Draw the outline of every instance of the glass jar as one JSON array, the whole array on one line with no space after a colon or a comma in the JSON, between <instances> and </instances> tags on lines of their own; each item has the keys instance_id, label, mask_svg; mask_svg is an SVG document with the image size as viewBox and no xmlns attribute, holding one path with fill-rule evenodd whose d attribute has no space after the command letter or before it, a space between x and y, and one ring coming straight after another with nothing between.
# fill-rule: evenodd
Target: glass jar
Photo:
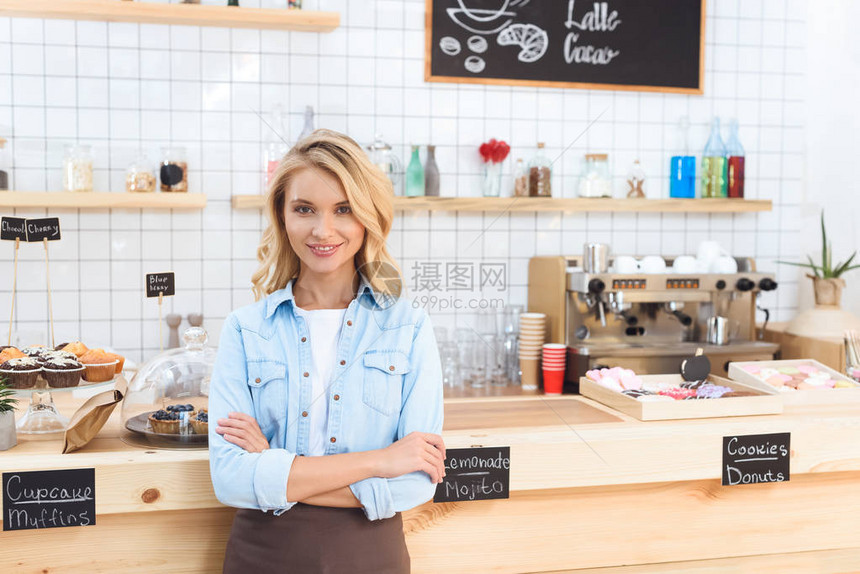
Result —
<instances>
[{"instance_id":1,"label":"glass jar","mask_svg":"<svg viewBox=\"0 0 860 574\"><path fill-rule=\"evenodd\" d=\"M535 155L529 163L529 196L534 197L551 197L551 163L543 152L545 145L542 141L537 144L537 151Z\"/></svg>"},{"instance_id":2,"label":"glass jar","mask_svg":"<svg viewBox=\"0 0 860 574\"><path fill-rule=\"evenodd\" d=\"M579 188L578 193L580 197L595 198L612 196L611 181L607 154L586 154L579 183Z\"/></svg>"},{"instance_id":3,"label":"glass jar","mask_svg":"<svg viewBox=\"0 0 860 574\"><path fill-rule=\"evenodd\" d=\"M162 192L188 192L187 175L187 169L186 152L184 147L162 147L162 158L160 166L160 178L161 184L160 188Z\"/></svg>"},{"instance_id":4,"label":"glass jar","mask_svg":"<svg viewBox=\"0 0 860 574\"><path fill-rule=\"evenodd\" d=\"M5 147L7 140L3 138L0 138L0 191L7 191L9 188L9 175L11 164L8 151Z\"/></svg>"},{"instance_id":5,"label":"glass jar","mask_svg":"<svg viewBox=\"0 0 860 574\"><path fill-rule=\"evenodd\" d=\"M403 189L402 189L404 177L403 166L398 157L394 154L391 146L383 140L381 134L377 134L375 141L365 148L369 153L370 160L382 170L390 180L394 189L394 195L403 195Z\"/></svg>"},{"instance_id":6,"label":"glass jar","mask_svg":"<svg viewBox=\"0 0 860 574\"><path fill-rule=\"evenodd\" d=\"M516 197L526 197L529 195L528 186L528 177L522 158L517 158L514 174L514 191L513 195Z\"/></svg>"},{"instance_id":7,"label":"glass jar","mask_svg":"<svg viewBox=\"0 0 860 574\"><path fill-rule=\"evenodd\" d=\"M92 150L90 145L70 144L65 147L63 166L63 190L73 192L89 192L93 190L93 159Z\"/></svg>"},{"instance_id":8,"label":"glass jar","mask_svg":"<svg viewBox=\"0 0 860 574\"><path fill-rule=\"evenodd\" d=\"M150 166L151 165L145 154L141 154L128 168L126 174L126 192L154 192L156 187L156 178L154 173Z\"/></svg>"}]
</instances>

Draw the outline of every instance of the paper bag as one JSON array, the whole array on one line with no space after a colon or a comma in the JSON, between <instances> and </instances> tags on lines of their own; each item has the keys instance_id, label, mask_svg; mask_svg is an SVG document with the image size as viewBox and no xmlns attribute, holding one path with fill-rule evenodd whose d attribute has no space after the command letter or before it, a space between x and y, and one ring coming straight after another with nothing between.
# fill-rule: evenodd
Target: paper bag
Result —
<instances>
[{"instance_id":1,"label":"paper bag","mask_svg":"<svg viewBox=\"0 0 860 574\"><path fill-rule=\"evenodd\" d=\"M124 395L125 385L120 383L121 379L117 381L116 389L100 393L87 400L74 414L64 435L64 442L63 453L69 453L81 448L94 438L104 425L111 415L116 405L122 400Z\"/></svg>"}]
</instances>

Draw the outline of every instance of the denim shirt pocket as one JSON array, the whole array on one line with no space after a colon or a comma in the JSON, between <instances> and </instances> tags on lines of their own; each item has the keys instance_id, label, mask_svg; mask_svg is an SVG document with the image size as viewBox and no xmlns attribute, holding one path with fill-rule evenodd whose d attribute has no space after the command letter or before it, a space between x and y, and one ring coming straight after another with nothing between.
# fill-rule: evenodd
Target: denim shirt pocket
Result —
<instances>
[{"instance_id":1,"label":"denim shirt pocket","mask_svg":"<svg viewBox=\"0 0 860 574\"><path fill-rule=\"evenodd\" d=\"M248 362L248 384L255 410L254 415L264 435L271 441L277 421L286 416L286 377L287 365L282 362L268 360Z\"/></svg>"},{"instance_id":2,"label":"denim shirt pocket","mask_svg":"<svg viewBox=\"0 0 860 574\"><path fill-rule=\"evenodd\" d=\"M408 356L404 352L392 350L368 350L363 355L364 374L362 398L365 405L374 410L384 415L389 416L399 413L401 405L403 377L410 369Z\"/></svg>"}]
</instances>

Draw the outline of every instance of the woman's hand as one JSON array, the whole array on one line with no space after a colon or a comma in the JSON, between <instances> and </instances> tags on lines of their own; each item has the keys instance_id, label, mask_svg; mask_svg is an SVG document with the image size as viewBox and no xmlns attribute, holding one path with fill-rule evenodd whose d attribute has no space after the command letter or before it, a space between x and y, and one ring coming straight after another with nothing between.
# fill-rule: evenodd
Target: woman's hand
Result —
<instances>
[{"instance_id":1,"label":"woman's hand","mask_svg":"<svg viewBox=\"0 0 860 574\"><path fill-rule=\"evenodd\" d=\"M379 476L383 478L393 478L417 471L422 471L429 475L433 483L440 483L445 475L444 461L446 457L444 443L442 437L431 433L413 432L389 446L378 451L379 455L377 471Z\"/></svg>"},{"instance_id":2,"label":"woman's hand","mask_svg":"<svg viewBox=\"0 0 860 574\"><path fill-rule=\"evenodd\" d=\"M227 419L218 419L217 424L216 433L223 435L225 440L240 447L249 452L258 453L263 451L269 448L269 444L259 427L255 418L247 414L238 412L230 412Z\"/></svg>"}]
</instances>

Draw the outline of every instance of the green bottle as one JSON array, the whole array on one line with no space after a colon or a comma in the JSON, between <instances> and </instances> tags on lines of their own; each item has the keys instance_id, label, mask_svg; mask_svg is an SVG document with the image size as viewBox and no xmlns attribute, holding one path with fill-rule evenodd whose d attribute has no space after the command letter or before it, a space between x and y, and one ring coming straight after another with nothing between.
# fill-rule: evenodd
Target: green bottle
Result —
<instances>
[{"instance_id":1,"label":"green bottle","mask_svg":"<svg viewBox=\"0 0 860 574\"><path fill-rule=\"evenodd\" d=\"M413 145L411 159L406 171L406 188L405 193L406 197L425 196L425 179L424 170L419 157L419 146Z\"/></svg>"},{"instance_id":2,"label":"green bottle","mask_svg":"<svg viewBox=\"0 0 860 574\"><path fill-rule=\"evenodd\" d=\"M719 118L715 117L713 120L711 133L704 150L702 158L701 193L701 198L724 198L728 196L728 166L726 156L726 149L720 136L720 125Z\"/></svg>"}]
</instances>

